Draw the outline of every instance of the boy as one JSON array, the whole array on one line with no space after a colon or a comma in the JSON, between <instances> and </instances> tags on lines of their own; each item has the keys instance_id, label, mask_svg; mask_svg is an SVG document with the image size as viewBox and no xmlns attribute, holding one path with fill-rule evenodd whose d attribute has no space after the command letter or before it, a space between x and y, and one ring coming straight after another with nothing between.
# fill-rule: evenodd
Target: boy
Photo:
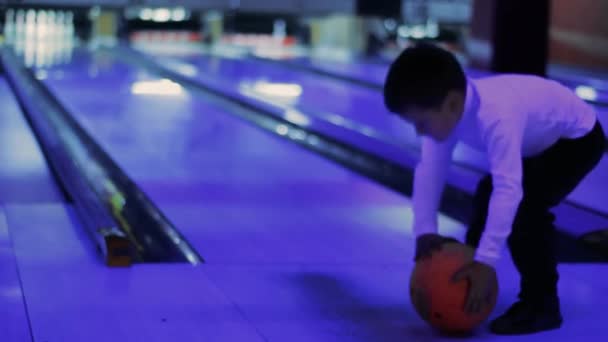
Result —
<instances>
[{"instance_id":1,"label":"boy","mask_svg":"<svg viewBox=\"0 0 608 342\"><path fill-rule=\"evenodd\" d=\"M458 140L487 154L490 173L481 180L474 196L474 211L465 242L477 249L475 260L454 275L453 280L469 279L470 285L465 311L478 312L488 300L489 282L496 276L494 267L506 244L521 278L519 300L509 310L490 324L490 330L498 335L523 334L559 328L562 323L557 290L558 273L554 240L555 236L554 217L550 210L563 200L599 162L605 150L605 136L592 107L580 100L568 89L553 81L530 75L499 75L477 80L468 79L454 56L441 48L429 45L419 45L405 50L392 64L385 82L384 97L387 108L414 125L422 140L421 160L415 170L413 198L414 232L417 236L415 260L426 256L450 239L437 235L437 211L453 148Z\"/></svg>"}]
</instances>

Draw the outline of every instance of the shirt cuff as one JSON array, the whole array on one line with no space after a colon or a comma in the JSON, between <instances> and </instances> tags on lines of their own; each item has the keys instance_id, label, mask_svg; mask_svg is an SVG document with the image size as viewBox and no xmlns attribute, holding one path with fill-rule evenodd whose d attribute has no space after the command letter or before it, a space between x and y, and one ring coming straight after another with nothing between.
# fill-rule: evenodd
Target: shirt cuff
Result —
<instances>
[{"instance_id":1,"label":"shirt cuff","mask_svg":"<svg viewBox=\"0 0 608 342\"><path fill-rule=\"evenodd\" d=\"M431 224L427 225L422 225L416 226L413 230L415 236L418 237L424 234L435 234L439 233L437 227Z\"/></svg>"},{"instance_id":2,"label":"shirt cuff","mask_svg":"<svg viewBox=\"0 0 608 342\"><path fill-rule=\"evenodd\" d=\"M476 254L474 260L489 265L493 267L495 267L495 266L500 258L501 257L495 256L486 255L480 254Z\"/></svg>"}]
</instances>

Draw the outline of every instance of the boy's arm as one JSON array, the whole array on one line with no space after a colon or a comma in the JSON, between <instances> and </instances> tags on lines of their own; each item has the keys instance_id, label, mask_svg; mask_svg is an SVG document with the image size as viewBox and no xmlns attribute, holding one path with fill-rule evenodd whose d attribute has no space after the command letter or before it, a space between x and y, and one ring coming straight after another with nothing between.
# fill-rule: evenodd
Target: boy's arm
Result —
<instances>
[{"instance_id":1,"label":"boy's arm","mask_svg":"<svg viewBox=\"0 0 608 342\"><path fill-rule=\"evenodd\" d=\"M454 147L457 140L452 138L445 142L437 142L427 137L422 137L421 159L415 169L413 189L413 207L414 219L413 230L416 237L426 234L436 234L438 230L437 219L438 209Z\"/></svg>"},{"instance_id":2,"label":"boy's arm","mask_svg":"<svg viewBox=\"0 0 608 342\"><path fill-rule=\"evenodd\" d=\"M501 123L489 128L486 138L493 188L489 203L486 226L476 253L476 260L493 266L500 257L501 253L511 229L518 208L523 197L522 181L523 175L522 144L524 128L521 123L513 122Z\"/></svg>"}]
</instances>

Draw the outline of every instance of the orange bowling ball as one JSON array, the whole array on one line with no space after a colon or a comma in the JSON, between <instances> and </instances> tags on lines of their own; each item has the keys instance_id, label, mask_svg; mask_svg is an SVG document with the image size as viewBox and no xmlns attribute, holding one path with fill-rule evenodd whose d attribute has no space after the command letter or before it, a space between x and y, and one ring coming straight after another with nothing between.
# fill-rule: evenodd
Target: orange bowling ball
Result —
<instances>
[{"instance_id":1,"label":"orange bowling ball","mask_svg":"<svg viewBox=\"0 0 608 342\"><path fill-rule=\"evenodd\" d=\"M480 313L471 315L464 312L464 306L469 286L468 280L463 280L453 284L450 279L455 272L474 259L474 250L468 246L460 243L448 243L443 245L441 250L434 252L431 257L417 262L410 278L410 299L420 317L433 327L445 333L462 334L470 333L488 318L495 306L498 293L498 283L495 277L490 304L483 308Z\"/></svg>"}]
</instances>

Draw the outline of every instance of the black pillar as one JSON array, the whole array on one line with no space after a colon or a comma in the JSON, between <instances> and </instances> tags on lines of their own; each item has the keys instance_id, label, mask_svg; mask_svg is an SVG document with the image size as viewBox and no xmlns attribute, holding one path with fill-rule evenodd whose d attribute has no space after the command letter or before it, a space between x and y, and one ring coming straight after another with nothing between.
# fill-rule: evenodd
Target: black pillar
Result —
<instances>
[{"instance_id":1,"label":"black pillar","mask_svg":"<svg viewBox=\"0 0 608 342\"><path fill-rule=\"evenodd\" d=\"M550 0L476 0L473 13L472 32L472 39L483 40L489 45L489 61L478 63L489 67L492 71L504 73L524 73L545 76L548 58L549 42L550 8Z\"/></svg>"}]
</instances>

